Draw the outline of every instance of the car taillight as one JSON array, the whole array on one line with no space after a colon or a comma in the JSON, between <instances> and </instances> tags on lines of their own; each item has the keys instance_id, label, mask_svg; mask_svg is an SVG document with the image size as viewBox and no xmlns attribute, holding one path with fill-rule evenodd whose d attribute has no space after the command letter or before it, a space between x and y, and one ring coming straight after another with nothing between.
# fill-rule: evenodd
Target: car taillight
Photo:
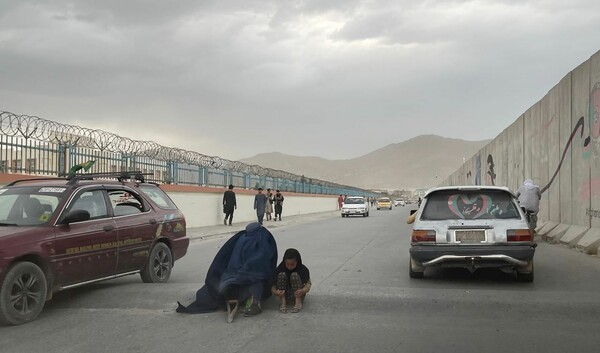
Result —
<instances>
[{"instance_id":1,"label":"car taillight","mask_svg":"<svg viewBox=\"0 0 600 353\"><path fill-rule=\"evenodd\" d=\"M411 242L415 243L422 242L435 242L436 238L436 232L433 230L412 230Z\"/></svg>"},{"instance_id":2,"label":"car taillight","mask_svg":"<svg viewBox=\"0 0 600 353\"><path fill-rule=\"evenodd\" d=\"M512 230L507 230L507 241L512 242L525 242L532 241L532 234L530 229L510 229Z\"/></svg>"}]
</instances>

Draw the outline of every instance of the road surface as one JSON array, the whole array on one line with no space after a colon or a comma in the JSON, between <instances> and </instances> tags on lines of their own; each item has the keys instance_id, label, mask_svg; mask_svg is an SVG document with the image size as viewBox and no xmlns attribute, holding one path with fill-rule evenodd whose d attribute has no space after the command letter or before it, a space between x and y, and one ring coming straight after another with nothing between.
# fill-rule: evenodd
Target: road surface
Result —
<instances>
[{"instance_id":1,"label":"road surface","mask_svg":"<svg viewBox=\"0 0 600 353\"><path fill-rule=\"evenodd\" d=\"M286 248L295 247L301 251L304 263L310 268L313 285L301 314L279 314L277 302L272 298L263 304L263 314L248 319L239 315L233 324L226 324L226 312L195 315L177 314L174 309L178 300L186 304L192 301L196 290L201 286L210 263L227 236L212 237L193 241L186 257L177 263L169 284L143 284L138 276L131 276L58 293L36 321L17 327L0 327L0 352L314 352L597 352L600 342L600 260L563 247L540 242L535 255L536 277L534 283L519 283L510 275L493 270L479 271L473 274L461 269L429 271L424 279L410 279L408 275L408 254L410 226L404 223L410 206L385 210L371 210L370 217L342 218L338 216L285 227L272 228L281 256Z\"/></svg>"}]
</instances>

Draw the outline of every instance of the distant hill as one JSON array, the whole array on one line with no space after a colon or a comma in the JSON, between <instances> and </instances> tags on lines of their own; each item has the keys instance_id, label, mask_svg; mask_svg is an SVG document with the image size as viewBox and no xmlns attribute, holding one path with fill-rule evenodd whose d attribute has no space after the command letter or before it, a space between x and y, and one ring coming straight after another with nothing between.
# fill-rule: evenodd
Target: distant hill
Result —
<instances>
[{"instance_id":1,"label":"distant hill","mask_svg":"<svg viewBox=\"0 0 600 353\"><path fill-rule=\"evenodd\" d=\"M390 189L413 188L421 188L435 186L456 170L463 162L463 157L469 159L490 141L468 141L457 139L444 138L436 135L422 135L403 142L389 145L360 157L347 160L329 160L318 157L302 157L288 155L276 152L260 154L253 157L240 160L242 162L282 170L296 174L302 174L310 178L315 178L365 188Z\"/></svg>"}]
</instances>

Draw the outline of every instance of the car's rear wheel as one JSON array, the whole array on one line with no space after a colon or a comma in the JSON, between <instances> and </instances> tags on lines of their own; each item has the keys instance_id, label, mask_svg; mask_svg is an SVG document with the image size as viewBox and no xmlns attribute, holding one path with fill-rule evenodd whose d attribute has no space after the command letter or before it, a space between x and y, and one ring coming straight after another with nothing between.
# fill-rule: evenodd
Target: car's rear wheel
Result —
<instances>
[{"instance_id":1,"label":"car's rear wheel","mask_svg":"<svg viewBox=\"0 0 600 353\"><path fill-rule=\"evenodd\" d=\"M517 279L521 282L525 282L530 283L534 281L534 268L533 261L531 261L529 265L527 267L531 269L531 271L526 273L521 272L517 272Z\"/></svg>"},{"instance_id":2,"label":"car's rear wheel","mask_svg":"<svg viewBox=\"0 0 600 353\"><path fill-rule=\"evenodd\" d=\"M164 283L169 280L173 264L173 260L171 251L167 245L159 241L153 248L145 266L141 273L142 280L147 283Z\"/></svg>"},{"instance_id":3,"label":"car's rear wheel","mask_svg":"<svg viewBox=\"0 0 600 353\"><path fill-rule=\"evenodd\" d=\"M46 300L47 292L47 282L45 274L36 264L29 262L20 262L11 267L7 273L3 282L0 288L0 322L15 325L22 324L33 320L39 315L43 308Z\"/></svg>"},{"instance_id":4,"label":"car's rear wheel","mask_svg":"<svg viewBox=\"0 0 600 353\"><path fill-rule=\"evenodd\" d=\"M413 268L413 262L411 258L409 261L409 274L410 278L423 278L424 276L424 271L415 271Z\"/></svg>"}]
</instances>

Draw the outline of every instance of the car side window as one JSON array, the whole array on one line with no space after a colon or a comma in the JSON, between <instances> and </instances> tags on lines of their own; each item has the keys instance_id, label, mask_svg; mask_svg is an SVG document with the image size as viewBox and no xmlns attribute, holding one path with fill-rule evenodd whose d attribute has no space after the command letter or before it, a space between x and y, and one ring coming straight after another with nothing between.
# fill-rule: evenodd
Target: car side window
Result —
<instances>
[{"instance_id":1,"label":"car side window","mask_svg":"<svg viewBox=\"0 0 600 353\"><path fill-rule=\"evenodd\" d=\"M140 196L134 193L123 190L109 190L109 197L111 201L111 205L113 206L113 212L114 216L122 216L142 213L144 209L143 203Z\"/></svg>"},{"instance_id":2,"label":"car side window","mask_svg":"<svg viewBox=\"0 0 600 353\"><path fill-rule=\"evenodd\" d=\"M108 213L105 200L104 195L102 190L94 190L92 191L85 191L78 195L72 204L70 211L79 210L83 210L87 211L90 215L90 219L97 219L104 218L108 217Z\"/></svg>"},{"instance_id":3,"label":"car side window","mask_svg":"<svg viewBox=\"0 0 600 353\"><path fill-rule=\"evenodd\" d=\"M151 185L141 185L140 190L155 203L159 207L163 209L178 209L166 193L161 189L157 186Z\"/></svg>"}]
</instances>

